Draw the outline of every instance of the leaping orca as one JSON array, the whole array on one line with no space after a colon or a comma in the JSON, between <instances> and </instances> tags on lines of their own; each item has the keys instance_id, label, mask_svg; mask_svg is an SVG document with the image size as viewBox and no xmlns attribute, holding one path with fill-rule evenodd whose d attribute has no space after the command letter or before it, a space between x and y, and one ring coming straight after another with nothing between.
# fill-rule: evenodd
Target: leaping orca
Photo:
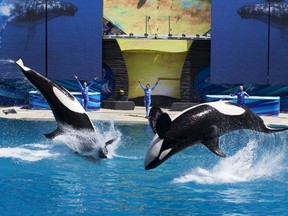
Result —
<instances>
[{"instance_id":1,"label":"leaping orca","mask_svg":"<svg viewBox=\"0 0 288 216\"><path fill-rule=\"evenodd\" d=\"M68 126L72 127L73 129L80 130L95 132L95 128L83 107L81 105L73 95L69 91L53 82L40 74L33 70L28 67L24 66L22 59L17 59L16 63L21 69L21 70L28 80L39 90L46 100L50 107L56 120L57 124L57 129L51 133L45 135L47 138L52 139L59 135L64 134L65 127ZM106 145L102 148L99 148L98 155L95 155L101 158L107 158L107 152L106 146L113 143L115 139L111 139L104 144ZM95 150L96 149L91 149L91 145L87 146L87 151Z\"/></svg>"},{"instance_id":2,"label":"leaping orca","mask_svg":"<svg viewBox=\"0 0 288 216\"><path fill-rule=\"evenodd\" d=\"M242 129L248 129L260 132L269 133L271 132L287 130L288 128L270 128L264 124L264 121L257 115L249 109L227 101L219 101L217 102L204 103L187 109L181 112L172 121L167 113L165 113L158 107L152 107L149 114L149 119L150 125L155 135L148 148L145 159L144 164L145 169L147 170L155 168L175 154L197 143L201 143L217 155L221 157L227 157L219 148L219 137L231 131Z\"/></svg>"}]
</instances>

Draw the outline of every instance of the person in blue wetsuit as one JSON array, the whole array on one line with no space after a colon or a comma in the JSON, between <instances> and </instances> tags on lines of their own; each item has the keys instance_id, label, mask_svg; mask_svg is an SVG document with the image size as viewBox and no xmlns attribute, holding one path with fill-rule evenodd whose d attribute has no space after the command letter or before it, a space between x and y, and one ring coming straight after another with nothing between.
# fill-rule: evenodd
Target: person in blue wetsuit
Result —
<instances>
[{"instance_id":1,"label":"person in blue wetsuit","mask_svg":"<svg viewBox=\"0 0 288 216\"><path fill-rule=\"evenodd\" d=\"M243 86L239 86L239 90L234 93L230 94L231 96L235 96L236 94L237 98L237 104L242 105L242 106L245 105L245 97L249 97L249 94L243 90Z\"/></svg>"},{"instance_id":2,"label":"person in blue wetsuit","mask_svg":"<svg viewBox=\"0 0 288 216\"><path fill-rule=\"evenodd\" d=\"M84 82L82 87L82 85L80 81L79 81L77 76L74 76L75 78L78 82L80 86L82 95L82 105L86 112L87 110L88 103L89 99L89 95L88 94L89 90L93 84L94 84L97 79L98 78L94 78L94 82L93 80L87 87L87 82Z\"/></svg>"},{"instance_id":3,"label":"person in blue wetsuit","mask_svg":"<svg viewBox=\"0 0 288 216\"><path fill-rule=\"evenodd\" d=\"M159 82L159 79L152 88L150 88L150 84L146 84L146 86L145 88L139 79L138 81L139 83L144 92L144 103L146 110L146 114L145 118L148 118L149 112L149 108L151 104L151 94L154 89L155 89Z\"/></svg>"}]
</instances>

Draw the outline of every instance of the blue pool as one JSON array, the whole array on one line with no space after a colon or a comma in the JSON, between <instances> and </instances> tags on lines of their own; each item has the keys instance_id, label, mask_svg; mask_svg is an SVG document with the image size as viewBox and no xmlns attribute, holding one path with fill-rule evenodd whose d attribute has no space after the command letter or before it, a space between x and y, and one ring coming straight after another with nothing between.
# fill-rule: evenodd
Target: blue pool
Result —
<instances>
[{"instance_id":1,"label":"blue pool","mask_svg":"<svg viewBox=\"0 0 288 216\"><path fill-rule=\"evenodd\" d=\"M230 156L226 159L222 159L214 155L202 145L196 145L174 156L155 169L146 171L143 166L146 149L153 135L148 126L143 124L123 124L107 122L94 122L102 140L109 134L119 136L119 141L110 158L98 161L91 161L77 155L65 144L61 140L53 141L47 139L42 135L55 129L55 121L25 121L0 119L1 128L0 137L0 209L1 215L174 215L287 215L288 205L288 132L283 132L276 134L264 134L247 131L237 131L221 137L220 141L222 150Z\"/></svg>"}]
</instances>

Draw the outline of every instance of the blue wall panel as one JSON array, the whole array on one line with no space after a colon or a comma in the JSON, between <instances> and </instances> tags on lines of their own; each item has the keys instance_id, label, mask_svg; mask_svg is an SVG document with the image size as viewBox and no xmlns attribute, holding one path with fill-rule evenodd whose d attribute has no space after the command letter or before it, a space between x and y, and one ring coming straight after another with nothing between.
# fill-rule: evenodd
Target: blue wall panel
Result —
<instances>
[{"instance_id":1,"label":"blue wall panel","mask_svg":"<svg viewBox=\"0 0 288 216\"><path fill-rule=\"evenodd\" d=\"M288 61L288 6L287 1L285 2L271 2L270 25L270 47L269 60L270 76L269 83L273 85L280 84L288 85L288 71L287 69ZM281 12L276 10L281 10Z\"/></svg>"},{"instance_id":2,"label":"blue wall panel","mask_svg":"<svg viewBox=\"0 0 288 216\"><path fill-rule=\"evenodd\" d=\"M96 76L100 78L102 74L102 1L80 0L48 0L47 17L45 13L46 0L29 0L25 1L19 0L14 0L8 1L4 0L0 0L0 78L7 79L22 78L23 76L19 69L13 62L20 56L26 65L49 77L51 79L74 79L74 75L78 75L80 79L91 79ZM25 9L32 6L37 16L32 16L25 13ZM14 9L18 7L18 11ZM69 10L72 13L68 14Z\"/></svg>"},{"instance_id":3,"label":"blue wall panel","mask_svg":"<svg viewBox=\"0 0 288 216\"><path fill-rule=\"evenodd\" d=\"M48 23L48 77L52 79L74 79L74 75L78 75L79 79L86 79L91 80L95 77L101 78L102 74L102 1L80 0L68 0L73 4L77 6L78 10L73 17L64 17L61 19L57 19Z\"/></svg>"},{"instance_id":4,"label":"blue wall panel","mask_svg":"<svg viewBox=\"0 0 288 216\"><path fill-rule=\"evenodd\" d=\"M268 16L261 17L262 23L253 16L256 14L249 14L249 8L243 8L243 6L252 5L257 3L260 1L246 0L241 1L219 0L215 0L212 4L212 26L211 59L211 81L214 83L234 83L267 84L268 78L268 25Z\"/></svg>"}]
</instances>

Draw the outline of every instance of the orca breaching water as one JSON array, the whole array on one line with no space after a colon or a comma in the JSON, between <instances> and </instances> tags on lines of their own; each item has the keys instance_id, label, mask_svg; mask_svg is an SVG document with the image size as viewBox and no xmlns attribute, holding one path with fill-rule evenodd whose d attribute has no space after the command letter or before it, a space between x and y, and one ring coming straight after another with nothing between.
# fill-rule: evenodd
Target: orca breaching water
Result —
<instances>
[{"instance_id":1,"label":"orca breaching water","mask_svg":"<svg viewBox=\"0 0 288 216\"><path fill-rule=\"evenodd\" d=\"M58 136L63 134L72 127L77 133L90 132L95 132L95 128L83 107L81 105L73 95L69 91L53 82L35 71L29 68L24 65L22 59L18 59L16 63L21 69L21 70L28 80L39 90L46 100L50 107L56 120L57 124L57 129L51 133L45 135L48 139L53 139ZM84 140L84 150L88 154L82 155L89 157L97 159L98 158L107 158L108 151L106 147L111 144L116 140L113 138L104 143L101 147L97 147L97 149L93 143L85 143L86 142L91 142L90 138L89 140ZM92 141L97 141L97 140L92 139ZM81 152L75 152L81 154Z\"/></svg>"},{"instance_id":2,"label":"orca breaching water","mask_svg":"<svg viewBox=\"0 0 288 216\"><path fill-rule=\"evenodd\" d=\"M187 109L181 112L172 121L168 114L163 112L160 108L156 106L151 108L149 115L149 119L150 125L155 135L148 148L145 159L144 164L145 169L147 170L155 168L175 154L195 144L200 143L204 145L215 154L221 157L227 157L219 148L219 137L232 131L243 129L247 129L259 132L268 133L287 130L288 128L271 128L265 125L263 120L257 115L249 109L227 101L218 101L216 102L204 103Z\"/></svg>"}]
</instances>

